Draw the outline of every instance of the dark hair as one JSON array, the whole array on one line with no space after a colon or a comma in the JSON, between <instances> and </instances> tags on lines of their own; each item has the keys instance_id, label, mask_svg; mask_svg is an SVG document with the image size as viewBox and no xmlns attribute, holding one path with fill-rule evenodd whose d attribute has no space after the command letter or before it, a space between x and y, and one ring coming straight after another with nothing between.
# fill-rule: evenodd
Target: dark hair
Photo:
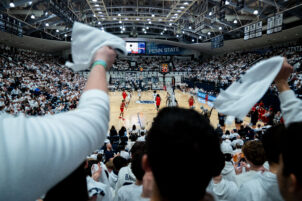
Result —
<instances>
[{"instance_id":1,"label":"dark hair","mask_svg":"<svg viewBox=\"0 0 302 201\"><path fill-rule=\"evenodd\" d=\"M133 123L132 130L136 130L136 125L134 124Z\"/></svg>"},{"instance_id":2,"label":"dark hair","mask_svg":"<svg viewBox=\"0 0 302 201\"><path fill-rule=\"evenodd\" d=\"M103 154L99 154L101 153L97 154L97 160L98 162L102 162L103 160Z\"/></svg>"},{"instance_id":3,"label":"dark hair","mask_svg":"<svg viewBox=\"0 0 302 201\"><path fill-rule=\"evenodd\" d=\"M229 161L228 162L232 160L232 155L230 154L224 154L225 161Z\"/></svg>"},{"instance_id":4,"label":"dark hair","mask_svg":"<svg viewBox=\"0 0 302 201\"><path fill-rule=\"evenodd\" d=\"M114 169L115 173L118 173L121 168L126 166L128 165L128 161L124 158L120 156L116 156L113 160Z\"/></svg>"},{"instance_id":5,"label":"dark hair","mask_svg":"<svg viewBox=\"0 0 302 201\"><path fill-rule=\"evenodd\" d=\"M247 141L242 148L242 152L243 152L247 160L248 160L252 163L257 166L259 166L263 165L266 159L265 154L265 153L262 142L260 141Z\"/></svg>"},{"instance_id":6,"label":"dark hair","mask_svg":"<svg viewBox=\"0 0 302 201\"><path fill-rule=\"evenodd\" d=\"M214 129L205 119L201 114L193 110L174 107L170 107L160 110L157 116L154 120L146 138L148 160L161 196L165 199L170 200L188 200L197 201L204 197L209 182L213 176L219 175L225 164L224 157L221 151L218 136L214 134ZM181 166L180 158L192 162L200 160L201 156L206 163L194 163L190 171L194 173L194 176L190 176L178 177ZM185 147L187 151L181 151L176 154L175 151L181 147ZM179 184L192 184L190 185L181 185Z\"/></svg>"},{"instance_id":7,"label":"dark hair","mask_svg":"<svg viewBox=\"0 0 302 201\"><path fill-rule=\"evenodd\" d=\"M281 152L283 159L283 175L288 176L292 173L296 176L298 183L301 184L302 182L302 173L301 175L302 164L298 162L297 161L297 157L301 151L301 145L302 137L301 133L302 127L302 123L292 123L294 124L290 124L288 128L286 129L284 133L282 142L283 146L281 148Z\"/></svg>"},{"instance_id":8,"label":"dark hair","mask_svg":"<svg viewBox=\"0 0 302 201\"><path fill-rule=\"evenodd\" d=\"M137 180L141 181L142 180L145 173L145 172L142 168L142 160L144 153L145 155L145 151L146 145L145 147L145 142L137 142L132 146L135 146L135 150L132 154L131 165L131 169Z\"/></svg>"},{"instance_id":9,"label":"dark hair","mask_svg":"<svg viewBox=\"0 0 302 201\"><path fill-rule=\"evenodd\" d=\"M84 167L86 163L86 161L85 161L76 169L69 175L49 190L43 200L46 201L67 200L88 200L88 195L87 186L86 175Z\"/></svg>"},{"instance_id":10,"label":"dark hair","mask_svg":"<svg viewBox=\"0 0 302 201\"><path fill-rule=\"evenodd\" d=\"M265 150L266 158L268 161L269 162L279 163L279 156L281 152L282 140L282 133L284 132L285 128L283 125L277 125L279 126L272 127L266 130L264 134L262 139L264 150Z\"/></svg>"}]
</instances>

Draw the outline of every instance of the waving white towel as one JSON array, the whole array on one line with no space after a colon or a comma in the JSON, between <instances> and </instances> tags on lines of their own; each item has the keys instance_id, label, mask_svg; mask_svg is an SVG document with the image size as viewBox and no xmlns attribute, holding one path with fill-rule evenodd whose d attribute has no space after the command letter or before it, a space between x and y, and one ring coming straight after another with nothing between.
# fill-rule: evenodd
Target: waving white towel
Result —
<instances>
[{"instance_id":1,"label":"waving white towel","mask_svg":"<svg viewBox=\"0 0 302 201\"><path fill-rule=\"evenodd\" d=\"M253 106L260 100L267 90L281 69L284 58L279 56L277 56L269 59L260 61L249 69L241 78L226 89L227 91L221 90L219 95L214 103L214 105L219 112L227 115L236 117L242 120L248 113Z\"/></svg>"},{"instance_id":2,"label":"waving white towel","mask_svg":"<svg viewBox=\"0 0 302 201\"><path fill-rule=\"evenodd\" d=\"M67 62L66 65L71 68L75 71L85 70L89 68L92 64L95 52L100 48L104 46L109 46L114 49L117 50L126 55L127 53L125 45L125 41L119 37L111 34L78 22L75 22L73 26L72 35L72 53L73 63Z\"/></svg>"}]
</instances>

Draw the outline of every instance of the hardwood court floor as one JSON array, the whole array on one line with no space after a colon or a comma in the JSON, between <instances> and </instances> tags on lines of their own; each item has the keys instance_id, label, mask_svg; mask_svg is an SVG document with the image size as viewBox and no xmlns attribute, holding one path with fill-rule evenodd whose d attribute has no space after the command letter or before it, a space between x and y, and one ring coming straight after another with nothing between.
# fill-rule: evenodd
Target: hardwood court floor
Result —
<instances>
[{"instance_id":1,"label":"hardwood court floor","mask_svg":"<svg viewBox=\"0 0 302 201\"><path fill-rule=\"evenodd\" d=\"M120 106L122 98L122 92L109 92L111 112L110 110L110 119L109 128L113 125L119 130L124 125L127 129L131 129L134 123L137 127L137 128L141 128L141 126L145 126L148 130L151 126L153 119L157 114L157 112L154 104L142 104L136 103L138 96L137 92L133 92L131 100L128 108L124 110L124 119L126 120L119 119L120 110ZM179 107L189 108L188 101L190 95L177 90L175 91L177 102L178 100ZM218 115L217 110L213 109L210 121L212 125L216 128L218 123ZM141 100L149 100L149 101L153 100L153 91L147 91L145 92L141 92ZM167 91L157 91L161 98L162 99L160 108L166 107L166 97ZM201 112L200 106L202 106L210 110L210 106L200 103L195 96L195 110ZM225 130L235 128L235 122L231 125L227 125ZM243 124L250 124L250 118L246 117Z\"/></svg>"}]
</instances>

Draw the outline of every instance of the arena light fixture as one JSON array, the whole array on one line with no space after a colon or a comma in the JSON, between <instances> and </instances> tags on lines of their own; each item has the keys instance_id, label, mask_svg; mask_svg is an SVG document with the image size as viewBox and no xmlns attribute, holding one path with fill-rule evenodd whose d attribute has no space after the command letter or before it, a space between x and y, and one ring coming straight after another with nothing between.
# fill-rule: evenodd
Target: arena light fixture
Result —
<instances>
[{"instance_id":1,"label":"arena light fixture","mask_svg":"<svg viewBox=\"0 0 302 201\"><path fill-rule=\"evenodd\" d=\"M176 13L173 15L178 16L178 14Z\"/></svg>"},{"instance_id":2,"label":"arena light fixture","mask_svg":"<svg viewBox=\"0 0 302 201\"><path fill-rule=\"evenodd\" d=\"M102 14L102 11L98 11L99 14Z\"/></svg>"},{"instance_id":3,"label":"arena light fixture","mask_svg":"<svg viewBox=\"0 0 302 201\"><path fill-rule=\"evenodd\" d=\"M125 31L126 29L124 26L122 30Z\"/></svg>"},{"instance_id":4,"label":"arena light fixture","mask_svg":"<svg viewBox=\"0 0 302 201\"><path fill-rule=\"evenodd\" d=\"M186 7L182 6L181 5L180 9L184 9Z\"/></svg>"},{"instance_id":5,"label":"arena light fixture","mask_svg":"<svg viewBox=\"0 0 302 201\"><path fill-rule=\"evenodd\" d=\"M96 17L95 13L93 16L94 17Z\"/></svg>"},{"instance_id":6,"label":"arena light fixture","mask_svg":"<svg viewBox=\"0 0 302 201\"><path fill-rule=\"evenodd\" d=\"M103 17L104 18L100 18L103 20L107 19Z\"/></svg>"},{"instance_id":7,"label":"arena light fixture","mask_svg":"<svg viewBox=\"0 0 302 201\"><path fill-rule=\"evenodd\" d=\"M123 19L126 20L128 20L128 18Z\"/></svg>"},{"instance_id":8,"label":"arena light fixture","mask_svg":"<svg viewBox=\"0 0 302 201\"><path fill-rule=\"evenodd\" d=\"M145 34L148 34L146 33L148 32L144 31Z\"/></svg>"},{"instance_id":9,"label":"arena light fixture","mask_svg":"<svg viewBox=\"0 0 302 201\"><path fill-rule=\"evenodd\" d=\"M117 20L118 19L114 17L113 20Z\"/></svg>"},{"instance_id":10,"label":"arena light fixture","mask_svg":"<svg viewBox=\"0 0 302 201\"><path fill-rule=\"evenodd\" d=\"M150 21L147 23L152 24L152 22Z\"/></svg>"},{"instance_id":11,"label":"arena light fixture","mask_svg":"<svg viewBox=\"0 0 302 201\"><path fill-rule=\"evenodd\" d=\"M225 5L229 5L231 3L229 1L225 1Z\"/></svg>"},{"instance_id":12,"label":"arena light fixture","mask_svg":"<svg viewBox=\"0 0 302 201\"><path fill-rule=\"evenodd\" d=\"M180 35L176 35L177 39L179 36Z\"/></svg>"},{"instance_id":13,"label":"arena light fixture","mask_svg":"<svg viewBox=\"0 0 302 201\"><path fill-rule=\"evenodd\" d=\"M177 12L181 12L181 10L177 10Z\"/></svg>"},{"instance_id":14,"label":"arena light fixture","mask_svg":"<svg viewBox=\"0 0 302 201\"><path fill-rule=\"evenodd\" d=\"M120 12L118 15L119 16L121 16Z\"/></svg>"},{"instance_id":15,"label":"arena light fixture","mask_svg":"<svg viewBox=\"0 0 302 201\"><path fill-rule=\"evenodd\" d=\"M29 1L28 4L31 5L32 5L32 1Z\"/></svg>"},{"instance_id":16,"label":"arena light fixture","mask_svg":"<svg viewBox=\"0 0 302 201\"><path fill-rule=\"evenodd\" d=\"M67 34L64 34L64 37L67 37Z\"/></svg>"},{"instance_id":17,"label":"arena light fixture","mask_svg":"<svg viewBox=\"0 0 302 201\"><path fill-rule=\"evenodd\" d=\"M219 27L219 30L222 30L222 27Z\"/></svg>"},{"instance_id":18,"label":"arena light fixture","mask_svg":"<svg viewBox=\"0 0 302 201\"><path fill-rule=\"evenodd\" d=\"M199 36L199 39L202 39L202 36Z\"/></svg>"},{"instance_id":19,"label":"arena light fixture","mask_svg":"<svg viewBox=\"0 0 302 201\"><path fill-rule=\"evenodd\" d=\"M48 16L48 12L45 12L45 16Z\"/></svg>"},{"instance_id":20,"label":"arena light fixture","mask_svg":"<svg viewBox=\"0 0 302 201\"><path fill-rule=\"evenodd\" d=\"M142 31L145 31L145 28L143 28Z\"/></svg>"},{"instance_id":21,"label":"arena light fixture","mask_svg":"<svg viewBox=\"0 0 302 201\"><path fill-rule=\"evenodd\" d=\"M59 33L59 30L57 28L56 32Z\"/></svg>"},{"instance_id":22,"label":"arena light fixture","mask_svg":"<svg viewBox=\"0 0 302 201\"><path fill-rule=\"evenodd\" d=\"M162 21L161 17L159 20L158 18L158 21Z\"/></svg>"},{"instance_id":23,"label":"arena light fixture","mask_svg":"<svg viewBox=\"0 0 302 201\"><path fill-rule=\"evenodd\" d=\"M48 27L49 27L49 23L45 23L45 26Z\"/></svg>"},{"instance_id":24,"label":"arena light fixture","mask_svg":"<svg viewBox=\"0 0 302 201\"><path fill-rule=\"evenodd\" d=\"M152 17L155 17L154 13L153 15L152 13Z\"/></svg>"},{"instance_id":25,"label":"arena light fixture","mask_svg":"<svg viewBox=\"0 0 302 201\"><path fill-rule=\"evenodd\" d=\"M98 25L101 25L101 22L98 22Z\"/></svg>"},{"instance_id":26,"label":"arena light fixture","mask_svg":"<svg viewBox=\"0 0 302 201\"><path fill-rule=\"evenodd\" d=\"M101 13L100 17L104 17L103 13L102 15Z\"/></svg>"},{"instance_id":27,"label":"arena light fixture","mask_svg":"<svg viewBox=\"0 0 302 201\"><path fill-rule=\"evenodd\" d=\"M183 34L186 34L184 33L186 32L182 31Z\"/></svg>"},{"instance_id":28,"label":"arena light fixture","mask_svg":"<svg viewBox=\"0 0 302 201\"><path fill-rule=\"evenodd\" d=\"M136 18L137 21L141 20L139 19L141 18Z\"/></svg>"},{"instance_id":29,"label":"arena light fixture","mask_svg":"<svg viewBox=\"0 0 302 201\"><path fill-rule=\"evenodd\" d=\"M172 26L172 23L169 23L169 26Z\"/></svg>"},{"instance_id":30,"label":"arena light fixture","mask_svg":"<svg viewBox=\"0 0 302 201\"><path fill-rule=\"evenodd\" d=\"M239 23L238 22L236 19L232 22L235 24Z\"/></svg>"},{"instance_id":31,"label":"arena light fixture","mask_svg":"<svg viewBox=\"0 0 302 201\"><path fill-rule=\"evenodd\" d=\"M122 33L123 33L123 31L119 32Z\"/></svg>"},{"instance_id":32,"label":"arena light fixture","mask_svg":"<svg viewBox=\"0 0 302 201\"><path fill-rule=\"evenodd\" d=\"M92 0L93 2L97 2L97 0Z\"/></svg>"},{"instance_id":33,"label":"arena light fixture","mask_svg":"<svg viewBox=\"0 0 302 201\"><path fill-rule=\"evenodd\" d=\"M122 22L120 19L119 23L121 24Z\"/></svg>"},{"instance_id":34,"label":"arena light fixture","mask_svg":"<svg viewBox=\"0 0 302 201\"><path fill-rule=\"evenodd\" d=\"M211 35L211 32L208 32L208 35Z\"/></svg>"},{"instance_id":35,"label":"arena light fixture","mask_svg":"<svg viewBox=\"0 0 302 201\"><path fill-rule=\"evenodd\" d=\"M190 31L192 28L190 25L189 27Z\"/></svg>"},{"instance_id":36,"label":"arena light fixture","mask_svg":"<svg viewBox=\"0 0 302 201\"><path fill-rule=\"evenodd\" d=\"M212 16L213 13L211 12L209 12L209 16Z\"/></svg>"},{"instance_id":37,"label":"arena light fixture","mask_svg":"<svg viewBox=\"0 0 302 201\"><path fill-rule=\"evenodd\" d=\"M164 31L167 31L167 28L164 28Z\"/></svg>"},{"instance_id":38,"label":"arena light fixture","mask_svg":"<svg viewBox=\"0 0 302 201\"><path fill-rule=\"evenodd\" d=\"M11 7L9 8L14 8L15 6L14 2L11 1L9 5Z\"/></svg>"},{"instance_id":39,"label":"arena light fixture","mask_svg":"<svg viewBox=\"0 0 302 201\"><path fill-rule=\"evenodd\" d=\"M35 19L35 15L32 14L31 17L31 19Z\"/></svg>"},{"instance_id":40,"label":"arena light fixture","mask_svg":"<svg viewBox=\"0 0 302 201\"><path fill-rule=\"evenodd\" d=\"M253 14L256 15L258 15L259 11L258 13L258 10L254 10Z\"/></svg>"},{"instance_id":41,"label":"arena light fixture","mask_svg":"<svg viewBox=\"0 0 302 201\"><path fill-rule=\"evenodd\" d=\"M99 7L99 4L95 4L95 7Z\"/></svg>"},{"instance_id":42,"label":"arena light fixture","mask_svg":"<svg viewBox=\"0 0 302 201\"><path fill-rule=\"evenodd\" d=\"M162 31L160 34L161 35L163 35Z\"/></svg>"},{"instance_id":43,"label":"arena light fixture","mask_svg":"<svg viewBox=\"0 0 302 201\"><path fill-rule=\"evenodd\" d=\"M193 40L192 38L192 42L195 42L194 38Z\"/></svg>"},{"instance_id":44,"label":"arena light fixture","mask_svg":"<svg viewBox=\"0 0 302 201\"><path fill-rule=\"evenodd\" d=\"M188 5L189 3L188 2L184 2L184 5Z\"/></svg>"},{"instance_id":45,"label":"arena light fixture","mask_svg":"<svg viewBox=\"0 0 302 201\"><path fill-rule=\"evenodd\" d=\"M97 7L98 8L94 8L97 10L101 10L101 8Z\"/></svg>"}]
</instances>

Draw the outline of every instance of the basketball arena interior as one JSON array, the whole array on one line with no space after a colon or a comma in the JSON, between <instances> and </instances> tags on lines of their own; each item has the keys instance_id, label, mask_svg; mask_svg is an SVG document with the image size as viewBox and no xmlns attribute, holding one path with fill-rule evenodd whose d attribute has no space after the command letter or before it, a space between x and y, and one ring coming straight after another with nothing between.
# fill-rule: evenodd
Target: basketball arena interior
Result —
<instances>
[{"instance_id":1,"label":"basketball arena interior","mask_svg":"<svg viewBox=\"0 0 302 201\"><path fill-rule=\"evenodd\" d=\"M302 201L302 167L300 163L302 134L302 0L91 0L0 0L0 201L39 201L62 200L91 201L261 201Z\"/></svg>"}]
</instances>

